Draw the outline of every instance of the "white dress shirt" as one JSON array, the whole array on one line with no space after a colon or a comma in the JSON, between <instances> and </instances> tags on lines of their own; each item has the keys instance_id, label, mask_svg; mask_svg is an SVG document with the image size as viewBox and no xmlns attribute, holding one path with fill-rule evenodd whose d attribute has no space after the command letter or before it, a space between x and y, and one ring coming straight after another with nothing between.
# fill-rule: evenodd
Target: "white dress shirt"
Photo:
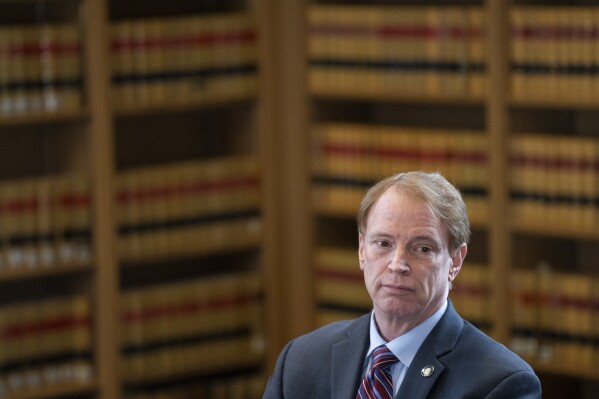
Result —
<instances>
[{"instance_id":1,"label":"white dress shirt","mask_svg":"<svg viewBox=\"0 0 599 399\"><path fill-rule=\"evenodd\" d=\"M394 397L397 393L405 376L407 370L423 342L444 314L448 305L446 300L442 306L432 315L422 323L400 336L387 343L380 335L375 320L375 315L374 310L371 314L370 327L370 344L365 361L363 376L370 370L372 363L372 359L371 355L375 348L381 345L386 344L389 349L400 361L391 367L390 371L393 382Z\"/></svg>"}]
</instances>

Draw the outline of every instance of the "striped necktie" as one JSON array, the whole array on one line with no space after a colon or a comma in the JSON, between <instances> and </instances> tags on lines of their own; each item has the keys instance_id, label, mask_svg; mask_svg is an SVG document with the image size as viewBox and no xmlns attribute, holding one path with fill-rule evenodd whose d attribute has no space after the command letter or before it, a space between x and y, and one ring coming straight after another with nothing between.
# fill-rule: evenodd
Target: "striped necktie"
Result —
<instances>
[{"instance_id":1,"label":"striped necktie","mask_svg":"<svg viewBox=\"0 0 599 399\"><path fill-rule=\"evenodd\" d=\"M389 399L393 398L393 387L391 375L389 370L393 365L399 361L395 355L388 349L386 345L382 345L374 349L372 356L373 360L371 369L366 373L358 390L356 399Z\"/></svg>"}]
</instances>

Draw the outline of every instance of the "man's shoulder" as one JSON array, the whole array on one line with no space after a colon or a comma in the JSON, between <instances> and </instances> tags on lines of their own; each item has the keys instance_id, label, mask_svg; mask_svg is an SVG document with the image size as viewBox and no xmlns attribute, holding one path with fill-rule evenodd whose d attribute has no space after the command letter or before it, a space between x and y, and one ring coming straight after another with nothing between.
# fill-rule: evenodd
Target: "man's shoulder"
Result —
<instances>
[{"instance_id":1,"label":"man's shoulder","mask_svg":"<svg viewBox=\"0 0 599 399\"><path fill-rule=\"evenodd\" d=\"M304 335L300 336L294 340L293 347L303 350L307 348L330 348L336 343L347 338L349 334L360 333L364 331L368 331L369 325L370 315L367 314L355 319L337 321L320 327Z\"/></svg>"},{"instance_id":2,"label":"man's shoulder","mask_svg":"<svg viewBox=\"0 0 599 399\"><path fill-rule=\"evenodd\" d=\"M462 343L469 343L465 345L470 350L478 354L471 358L474 362L479 361L487 364L492 363L497 368L505 367L513 371L532 371L532 368L521 358L515 353L503 344L496 341L488 335L467 321L465 320L462 337Z\"/></svg>"}]
</instances>

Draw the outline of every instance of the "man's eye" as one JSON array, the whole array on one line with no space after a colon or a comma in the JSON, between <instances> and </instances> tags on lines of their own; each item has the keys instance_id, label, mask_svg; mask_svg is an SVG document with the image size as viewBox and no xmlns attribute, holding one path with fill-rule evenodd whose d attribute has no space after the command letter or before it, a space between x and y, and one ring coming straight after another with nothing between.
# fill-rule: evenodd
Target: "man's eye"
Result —
<instances>
[{"instance_id":1,"label":"man's eye","mask_svg":"<svg viewBox=\"0 0 599 399\"><path fill-rule=\"evenodd\" d=\"M385 241L378 241L376 242L377 246L381 247L386 248L390 246L389 242Z\"/></svg>"},{"instance_id":2,"label":"man's eye","mask_svg":"<svg viewBox=\"0 0 599 399\"><path fill-rule=\"evenodd\" d=\"M422 253L428 253L432 251L433 250L429 247L423 246L425 247L418 247L417 250Z\"/></svg>"}]
</instances>

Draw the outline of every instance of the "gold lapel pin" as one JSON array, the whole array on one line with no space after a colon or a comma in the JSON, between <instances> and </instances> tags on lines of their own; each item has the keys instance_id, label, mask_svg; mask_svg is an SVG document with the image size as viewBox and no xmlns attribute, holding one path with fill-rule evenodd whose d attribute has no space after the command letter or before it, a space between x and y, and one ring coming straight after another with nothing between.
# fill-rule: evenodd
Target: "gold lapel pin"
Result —
<instances>
[{"instance_id":1,"label":"gold lapel pin","mask_svg":"<svg viewBox=\"0 0 599 399\"><path fill-rule=\"evenodd\" d=\"M421 370L421 374L423 377L427 377L431 376L434 372L434 366L426 366Z\"/></svg>"}]
</instances>

